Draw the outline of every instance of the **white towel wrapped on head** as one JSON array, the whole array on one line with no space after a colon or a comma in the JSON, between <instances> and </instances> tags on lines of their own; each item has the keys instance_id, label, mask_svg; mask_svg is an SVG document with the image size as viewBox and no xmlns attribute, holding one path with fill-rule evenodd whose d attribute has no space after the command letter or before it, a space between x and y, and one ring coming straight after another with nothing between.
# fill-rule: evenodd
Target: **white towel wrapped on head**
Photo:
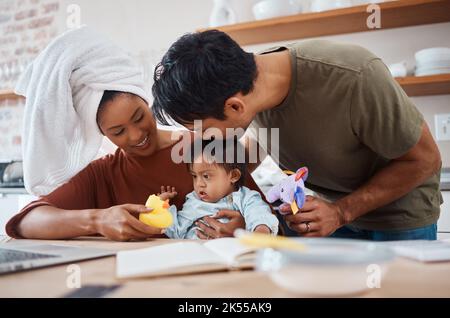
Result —
<instances>
[{"instance_id":1,"label":"white towel wrapped on head","mask_svg":"<svg viewBox=\"0 0 450 318\"><path fill-rule=\"evenodd\" d=\"M88 27L82 27L63 34L52 41L27 68L20 78L16 88L17 93L26 97L26 103L24 116L22 142L25 186L28 192L37 195L46 195L67 181L90 163L98 152L103 137L96 123L96 115L104 90L112 90L132 93L141 97L149 104L148 91L144 84L140 70L126 53L102 35L98 34Z\"/></svg>"}]
</instances>

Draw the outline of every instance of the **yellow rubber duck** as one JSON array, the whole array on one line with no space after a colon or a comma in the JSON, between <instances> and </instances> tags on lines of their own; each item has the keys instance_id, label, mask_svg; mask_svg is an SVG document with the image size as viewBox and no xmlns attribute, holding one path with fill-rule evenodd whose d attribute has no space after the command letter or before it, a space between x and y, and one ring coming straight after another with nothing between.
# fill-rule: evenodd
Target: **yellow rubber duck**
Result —
<instances>
[{"instance_id":1,"label":"yellow rubber duck","mask_svg":"<svg viewBox=\"0 0 450 318\"><path fill-rule=\"evenodd\" d=\"M168 211L169 205L169 200L161 200L158 196L154 195L150 195L145 204L145 206L153 209L150 212L140 213L139 218L140 221L148 225L159 228L166 228L172 225L173 221L172 214Z\"/></svg>"}]
</instances>

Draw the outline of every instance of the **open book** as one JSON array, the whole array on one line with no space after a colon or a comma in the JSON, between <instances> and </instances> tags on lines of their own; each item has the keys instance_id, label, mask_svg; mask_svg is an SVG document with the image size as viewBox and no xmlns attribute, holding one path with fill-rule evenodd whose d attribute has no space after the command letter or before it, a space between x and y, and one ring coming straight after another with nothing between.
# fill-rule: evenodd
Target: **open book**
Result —
<instances>
[{"instance_id":1,"label":"open book","mask_svg":"<svg viewBox=\"0 0 450 318\"><path fill-rule=\"evenodd\" d=\"M150 277L201 272L205 272L236 269L253 268L256 248L248 247L243 245L235 238L222 238L205 242L199 241L188 241L164 244L152 247L128 251L122 251L118 252L116 260L116 274L118 278L129 278L145 276Z\"/></svg>"}]
</instances>

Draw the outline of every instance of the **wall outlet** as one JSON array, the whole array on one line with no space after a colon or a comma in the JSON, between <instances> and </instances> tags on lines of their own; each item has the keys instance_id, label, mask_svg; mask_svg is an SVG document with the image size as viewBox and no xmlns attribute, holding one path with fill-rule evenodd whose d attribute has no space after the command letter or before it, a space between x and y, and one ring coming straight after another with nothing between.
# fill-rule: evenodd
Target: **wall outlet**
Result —
<instances>
[{"instance_id":1,"label":"wall outlet","mask_svg":"<svg viewBox=\"0 0 450 318\"><path fill-rule=\"evenodd\" d=\"M435 130L436 140L439 141L443 141L450 140L450 116L449 112L444 114L436 114L435 117Z\"/></svg>"}]
</instances>

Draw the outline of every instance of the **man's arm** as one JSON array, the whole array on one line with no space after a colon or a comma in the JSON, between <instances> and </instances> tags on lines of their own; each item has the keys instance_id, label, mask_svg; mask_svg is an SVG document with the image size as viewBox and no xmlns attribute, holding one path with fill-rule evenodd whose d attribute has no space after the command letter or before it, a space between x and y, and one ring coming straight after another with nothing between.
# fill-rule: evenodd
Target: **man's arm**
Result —
<instances>
[{"instance_id":1,"label":"man's arm","mask_svg":"<svg viewBox=\"0 0 450 318\"><path fill-rule=\"evenodd\" d=\"M334 203L343 212L345 223L349 223L360 216L379 207L384 206L400 198L421 184L438 171L441 167L441 158L440 153L426 123L422 124L422 133L418 143L404 155L391 161L388 166L376 173L367 183L351 194Z\"/></svg>"},{"instance_id":2,"label":"man's arm","mask_svg":"<svg viewBox=\"0 0 450 318\"><path fill-rule=\"evenodd\" d=\"M303 236L328 236L340 227L367 213L396 200L403 196L425 181L439 170L441 166L441 159L439 151L426 123L423 123L421 136L417 144L404 155L391 161L387 166L376 173L368 182L352 193L333 203L329 203L317 198L308 197L306 203L299 214L285 216L290 228L300 233L306 233L308 228L304 222L309 222L309 232ZM284 206L280 209L285 212L291 211L288 206Z\"/></svg>"}]
</instances>

